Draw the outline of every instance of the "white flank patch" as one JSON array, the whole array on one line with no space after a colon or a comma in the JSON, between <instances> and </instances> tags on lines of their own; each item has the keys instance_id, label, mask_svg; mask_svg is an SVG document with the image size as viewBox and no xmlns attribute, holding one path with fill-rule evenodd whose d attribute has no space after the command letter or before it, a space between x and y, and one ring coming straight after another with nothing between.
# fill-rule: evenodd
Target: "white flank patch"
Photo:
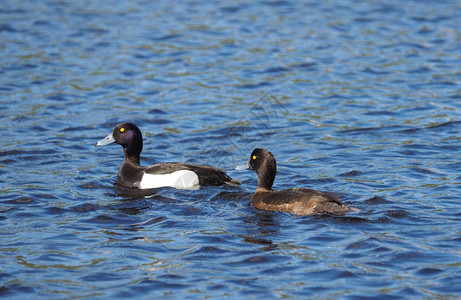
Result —
<instances>
[{"instance_id":1,"label":"white flank patch","mask_svg":"<svg viewBox=\"0 0 461 300\"><path fill-rule=\"evenodd\" d=\"M192 171L186 170L180 170L172 173L159 175L155 174L144 174L140 183L140 188L145 189L165 187L172 187L180 189L195 189L199 187L199 180L197 174Z\"/></svg>"}]
</instances>

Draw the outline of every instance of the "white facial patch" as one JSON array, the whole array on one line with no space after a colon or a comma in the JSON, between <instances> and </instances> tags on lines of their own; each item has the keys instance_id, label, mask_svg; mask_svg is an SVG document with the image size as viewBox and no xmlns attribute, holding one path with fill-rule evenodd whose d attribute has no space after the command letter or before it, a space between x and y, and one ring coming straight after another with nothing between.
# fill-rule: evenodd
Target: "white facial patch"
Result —
<instances>
[{"instance_id":1,"label":"white facial patch","mask_svg":"<svg viewBox=\"0 0 461 300\"><path fill-rule=\"evenodd\" d=\"M172 173L159 175L157 174L144 174L141 180L140 185L140 189L145 189L165 187L172 187L180 189L195 189L199 187L199 180L197 174L192 171L188 170L180 170Z\"/></svg>"}]
</instances>

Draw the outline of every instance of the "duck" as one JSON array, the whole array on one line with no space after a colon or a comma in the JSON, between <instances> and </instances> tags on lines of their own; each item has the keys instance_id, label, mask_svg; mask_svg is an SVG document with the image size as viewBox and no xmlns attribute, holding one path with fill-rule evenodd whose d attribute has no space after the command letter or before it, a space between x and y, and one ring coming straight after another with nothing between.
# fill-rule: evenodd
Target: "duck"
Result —
<instances>
[{"instance_id":1,"label":"duck","mask_svg":"<svg viewBox=\"0 0 461 300\"><path fill-rule=\"evenodd\" d=\"M237 167L236 170L250 169L257 173L258 177L258 182L256 190L251 199L251 205L260 210L275 211L282 211L301 216L309 215L326 214L342 215L352 210L352 209L339 201L339 197L334 193L305 188L293 188L282 190L273 190L272 188L276 175L276 161L274 155L270 152L261 148L256 148L252 152L248 161L244 164Z\"/></svg>"},{"instance_id":2,"label":"duck","mask_svg":"<svg viewBox=\"0 0 461 300\"><path fill-rule=\"evenodd\" d=\"M124 187L138 189L150 189L164 187L171 187L179 189L196 189L202 186L219 186L224 185L239 186L240 182L231 178L221 169L209 166L192 164L179 162L170 162L160 163L149 166L140 166L140 157L143 147L143 139L141 131L134 123L122 123L115 126L110 134L96 143L95 146L105 146L114 143L121 145L124 151L124 159L117 175L117 184Z\"/></svg>"}]
</instances>

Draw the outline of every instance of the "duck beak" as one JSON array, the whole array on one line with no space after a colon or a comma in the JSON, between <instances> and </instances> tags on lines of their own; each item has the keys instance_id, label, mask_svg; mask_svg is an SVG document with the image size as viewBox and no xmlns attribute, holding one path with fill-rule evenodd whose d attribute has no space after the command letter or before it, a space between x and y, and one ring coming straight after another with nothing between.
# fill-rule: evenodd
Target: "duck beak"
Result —
<instances>
[{"instance_id":1,"label":"duck beak","mask_svg":"<svg viewBox=\"0 0 461 300\"><path fill-rule=\"evenodd\" d=\"M249 169L249 165L248 162L245 163L241 165L237 165L239 166L235 167L235 170L244 170Z\"/></svg>"},{"instance_id":2,"label":"duck beak","mask_svg":"<svg viewBox=\"0 0 461 300\"><path fill-rule=\"evenodd\" d=\"M106 137L105 138L98 141L95 145L98 146L104 146L115 142L115 140L112 134L112 133L110 134Z\"/></svg>"}]
</instances>

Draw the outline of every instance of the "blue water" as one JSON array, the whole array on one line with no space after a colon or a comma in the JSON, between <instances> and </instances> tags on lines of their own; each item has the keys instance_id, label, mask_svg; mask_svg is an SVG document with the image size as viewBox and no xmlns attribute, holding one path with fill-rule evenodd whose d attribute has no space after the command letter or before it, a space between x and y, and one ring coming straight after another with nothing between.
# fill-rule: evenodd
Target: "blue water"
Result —
<instances>
[{"instance_id":1,"label":"blue water","mask_svg":"<svg viewBox=\"0 0 461 300\"><path fill-rule=\"evenodd\" d=\"M0 240L0 297L17 299L82 298L150 298L164 296L171 298L298 298L311 297L352 299L456 298L461 295L461 31L461 1L233 1L180 1L168 4L164 1L37 1L5 0L0 3ZM107 135L115 124L126 121L135 122L144 133L143 165L173 160L212 165L227 170L232 177L242 181L242 187L208 187L190 191L163 188L146 194L113 186L124 153L118 144L96 149L94 143ZM302 186L339 193L343 202L361 210L345 216L294 216L286 213L258 211L248 204L257 182L256 173L235 171L233 167L246 161L254 147L263 147L274 153L279 164L274 189Z\"/></svg>"}]
</instances>

